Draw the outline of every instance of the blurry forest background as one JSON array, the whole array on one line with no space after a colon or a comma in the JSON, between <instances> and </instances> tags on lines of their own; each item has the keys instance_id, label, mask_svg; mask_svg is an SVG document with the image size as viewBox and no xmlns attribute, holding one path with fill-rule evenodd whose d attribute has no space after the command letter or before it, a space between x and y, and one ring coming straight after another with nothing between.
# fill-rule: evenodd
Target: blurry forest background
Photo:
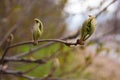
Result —
<instances>
[{"instance_id":1,"label":"blurry forest background","mask_svg":"<svg viewBox=\"0 0 120 80\"><path fill-rule=\"evenodd\" d=\"M88 1L92 3L92 0L0 0L0 57L2 56L7 46L9 46L8 41L7 41L11 33L12 35L13 33L14 39L11 43L12 44L27 41L32 41L32 27L34 24L34 18L39 18L43 23L44 27L44 31L40 39L59 39L68 36L67 40L73 42L80 36L68 37L72 35L76 35L77 32L81 27L82 22L87 19L89 14L96 16L97 22L97 28L95 32L92 36L86 43L84 48L80 46L75 46L69 47L63 44L59 43L55 43L47 42L41 43L37 46L29 45L25 45L19 46L12 48L8 51L6 57L5 55L6 63L2 66L0 65L1 70L3 66L3 72L0 70L0 80L56 80L120 80L120 45L120 0L95 0L99 2L97 6L88 6L85 3ZM86 9L80 12L79 11L76 13L72 12L72 8L69 6L74 5L74 1L81 4L76 8L81 9L85 6L87 6ZM75 23L72 22L74 18L81 16ZM23 61L27 59L29 61Z\"/></svg>"}]
</instances>

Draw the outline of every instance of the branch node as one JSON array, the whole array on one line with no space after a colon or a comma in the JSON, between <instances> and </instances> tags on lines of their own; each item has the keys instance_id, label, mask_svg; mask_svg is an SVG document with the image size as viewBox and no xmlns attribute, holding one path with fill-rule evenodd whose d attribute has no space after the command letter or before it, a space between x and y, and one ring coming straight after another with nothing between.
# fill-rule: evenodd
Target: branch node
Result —
<instances>
[{"instance_id":1,"label":"branch node","mask_svg":"<svg viewBox=\"0 0 120 80\"><path fill-rule=\"evenodd\" d=\"M79 39L77 39L76 44L82 45L86 44L84 43L86 42Z\"/></svg>"}]
</instances>

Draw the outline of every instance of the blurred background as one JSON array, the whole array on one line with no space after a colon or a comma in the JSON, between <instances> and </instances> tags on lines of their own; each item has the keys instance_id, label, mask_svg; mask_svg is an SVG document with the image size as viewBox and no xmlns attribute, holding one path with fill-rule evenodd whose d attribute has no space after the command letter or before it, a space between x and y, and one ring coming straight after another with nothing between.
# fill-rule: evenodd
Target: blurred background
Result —
<instances>
[{"instance_id":1,"label":"blurred background","mask_svg":"<svg viewBox=\"0 0 120 80\"><path fill-rule=\"evenodd\" d=\"M40 47L42 46L49 43L41 43L41 44L37 46L29 45L20 46L10 49L6 56L6 57L11 58L17 57L21 59L36 60L40 59L47 60L45 64L28 63L11 61L5 64L4 65L4 66L6 70L17 71L29 71L24 74L37 78L43 78L47 76L49 77L47 78L58 78L56 79L44 79L47 80L120 80L120 67L120 30L120 1L118 0L93 0L95 1L89 0L1 0L0 3L0 56L2 56L4 51L8 45L7 40L9 36L10 33L12 33L14 37L14 39L11 44L12 44L25 41L31 41L32 39L32 27L34 24L34 18L39 18L43 23L44 27L44 31L40 39L56 39L64 37L71 35L73 35L81 28L82 24L88 17L88 15L92 15L96 16L97 23L97 27L95 32L94 33L86 43L84 49L80 46L75 46L69 47L59 43L56 43L48 46ZM6 74L1 76L1 80L27 80L26 78L10 74ZM80 36L78 36L69 41L74 41ZM29 53L29 54L22 56L20 55L25 53ZM47 75L52 74L51 77ZM52 72L54 68L55 66L55 70Z\"/></svg>"}]
</instances>

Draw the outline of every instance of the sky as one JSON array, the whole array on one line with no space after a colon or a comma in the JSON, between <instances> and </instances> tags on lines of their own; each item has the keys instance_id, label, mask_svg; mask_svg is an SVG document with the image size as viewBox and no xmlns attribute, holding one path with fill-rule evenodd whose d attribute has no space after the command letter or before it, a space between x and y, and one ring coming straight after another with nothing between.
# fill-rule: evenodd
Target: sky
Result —
<instances>
[{"instance_id":1,"label":"sky","mask_svg":"<svg viewBox=\"0 0 120 80\"><path fill-rule=\"evenodd\" d=\"M96 14L101 10L107 5L111 2L113 1L111 0L106 0L101 7L100 4L103 0L68 0L68 1L64 9L64 12L70 15L66 18L66 22L68 26L68 30L72 31L76 29L81 26L84 21L84 20L88 18L88 15L95 15ZM115 7L117 7L113 4L110 6L109 6L107 10L109 13L106 13L109 15L104 16L104 19L103 17L102 19L103 15L99 16L101 17L97 19L99 22L104 21L109 18L111 18L112 13L115 11ZM98 7L100 6L100 8L99 9L95 9L92 11L88 11L87 8L89 7L93 8Z\"/></svg>"}]
</instances>

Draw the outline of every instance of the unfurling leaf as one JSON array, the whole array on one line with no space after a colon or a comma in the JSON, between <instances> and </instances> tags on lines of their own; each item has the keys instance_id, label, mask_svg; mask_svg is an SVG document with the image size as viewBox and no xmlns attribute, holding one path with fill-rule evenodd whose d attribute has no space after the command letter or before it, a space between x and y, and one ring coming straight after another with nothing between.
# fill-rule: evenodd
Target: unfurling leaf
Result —
<instances>
[{"instance_id":1,"label":"unfurling leaf","mask_svg":"<svg viewBox=\"0 0 120 80\"><path fill-rule=\"evenodd\" d=\"M35 19L35 23L33 27L33 36L34 44L37 45L38 44L38 40L43 32L43 25L41 21L39 19L35 18L34 21Z\"/></svg>"},{"instance_id":2,"label":"unfurling leaf","mask_svg":"<svg viewBox=\"0 0 120 80\"><path fill-rule=\"evenodd\" d=\"M81 36L80 41L83 42L89 38L93 33L95 31L96 25L96 20L94 16L89 15L89 18L86 20L84 22L81 29Z\"/></svg>"}]
</instances>

